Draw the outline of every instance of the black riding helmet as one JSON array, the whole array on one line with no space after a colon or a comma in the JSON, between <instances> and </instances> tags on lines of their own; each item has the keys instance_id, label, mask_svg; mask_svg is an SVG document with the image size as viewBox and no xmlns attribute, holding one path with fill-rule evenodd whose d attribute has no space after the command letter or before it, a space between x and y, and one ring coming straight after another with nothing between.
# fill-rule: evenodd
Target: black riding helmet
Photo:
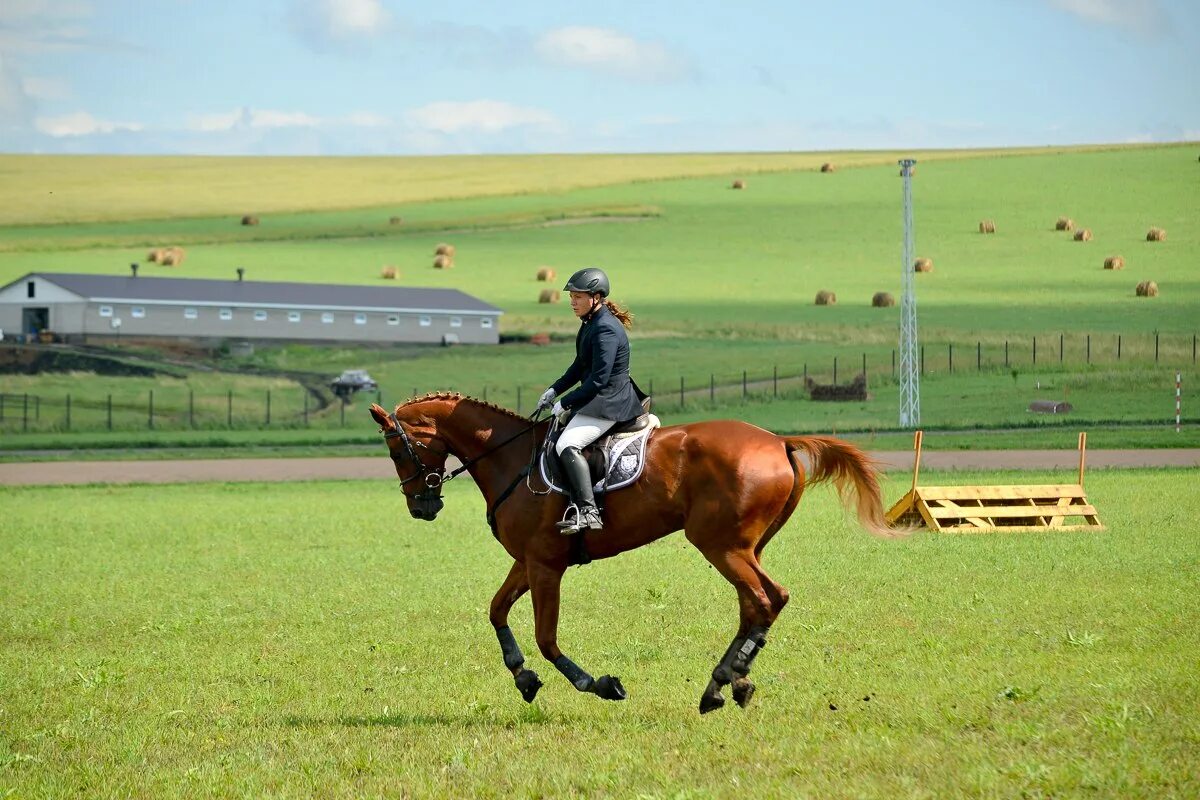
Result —
<instances>
[{"instance_id":1,"label":"black riding helmet","mask_svg":"<svg viewBox=\"0 0 1200 800\"><path fill-rule=\"evenodd\" d=\"M579 270L572 275L564 287L564 291L573 291L586 292L590 294L598 294L603 298L607 298L610 292L610 282L605 272L598 268L590 267Z\"/></svg>"}]
</instances>

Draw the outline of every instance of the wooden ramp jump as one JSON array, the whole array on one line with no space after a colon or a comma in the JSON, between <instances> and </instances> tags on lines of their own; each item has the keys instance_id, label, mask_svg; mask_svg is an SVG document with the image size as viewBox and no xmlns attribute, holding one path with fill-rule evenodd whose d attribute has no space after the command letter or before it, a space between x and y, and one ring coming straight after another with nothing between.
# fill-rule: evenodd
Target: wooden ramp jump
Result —
<instances>
[{"instance_id":1,"label":"wooden ramp jump","mask_svg":"<svg viewBox=\"0 0 1200 800\"><path fill-rule=\"evenodd\" d=\"M1079 530L1104 530L1095 508L1087 500L1083 486L1086 446L1086 432L1079 435L1079 468L1077 484L1009 485L918 486L923 434L917 430L914 439L914 462L912 488L885 515L890 524L957 533L1000 531Z\"/></svg>"}]
</instances>

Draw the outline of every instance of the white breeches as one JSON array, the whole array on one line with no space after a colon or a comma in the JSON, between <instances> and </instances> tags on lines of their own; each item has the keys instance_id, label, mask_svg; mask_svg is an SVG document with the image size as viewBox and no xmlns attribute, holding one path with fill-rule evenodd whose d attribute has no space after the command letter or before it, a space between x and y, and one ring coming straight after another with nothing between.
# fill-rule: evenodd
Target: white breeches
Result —
<instances>
[{"instance_id":1,"label":"white breeches","mask_svg":"<svg viewBox=\"0 0 1200 800\"><path fill-rule=\"evenodd\" d=\"M561 434L556 445L556 451L560 455L566 447L582 448L593 443L608 430L615 425L615 421L578 414L575 414L571 419Z\"/></svg>"}]
</instances>

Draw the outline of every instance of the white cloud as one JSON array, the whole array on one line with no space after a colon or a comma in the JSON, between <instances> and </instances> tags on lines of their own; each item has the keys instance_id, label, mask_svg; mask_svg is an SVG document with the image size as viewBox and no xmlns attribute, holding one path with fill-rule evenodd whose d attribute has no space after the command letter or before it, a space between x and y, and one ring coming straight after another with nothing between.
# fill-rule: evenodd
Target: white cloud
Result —
<instances>
[{"instance_id":1,"label":"white cloud","mask_svg":"<svg viewBox=\"0 0 1200 800\"><path fill-rule=\"evenodd\" d=\"M1160 0L1048 0L1052 6L1091 23L1110 26L1132 31L1144 35L1156 34L1165 30L1168 24L1167 16Z\"/></svg>"},{"instance_id":2,"label":"white cloud","mask_svg":"<svg viewBox=\"0 0 1200 800\"><path fill-rule=\"evenodd\" d=\"M39 100L67 100L74 96L69 84L63 80L54 78L24 77L22 81L23 90L29 97Z\"/></svg>"},{"instance_id":3,"label":"white cloud","mask_svg":"<svg viewBox=\"0 0 1200 800\"><path fill-rule=\"evenodd\" d=\"M412 110L406 116L410 123L419 129L445 134L472 132L495 133L514 128L531 127L553 130L562 128L560 121L551 113L542 109L520 106L496 100L477 100L464 102L442 101L431 103Z\"/></svg>"},{"instance_id":4,"label":"white cloud","mask_svg":"<svg viewBox=\"0 0 1200 800\"><path fill-rule=\"evenodd\" d=\"M81 111L56 117L38 117L35 121L36 128L41 132L56 138L62 137L84 136L100 133L104 134L122 131L141 131L144 126L138 123L115 122L98 119L86 112Z\"/></svg>"},{"instance_id":5,"label":"white cloud","mask_svg":"<svg viewBox=\"0 0 1200 800\"><path fill-rule=\"evenodd\" d=\"M382 4L380 0L292 0L289 16L290 25L300 38L317 50L346 49L354 42L377 36L389 30L393 24L393 17Z\"/></svg>"},{"instance_id":6,"label":"white cloud","mask_svg":"<svg viewBox=\"0 0 1200 800\"><path fill-rule=\"evenodd\" d=\"M552 65L587 69L616 75L630 79L658 82L674 81L685 77L689 68L683 60L675 56L663 45L656 42L642 41L612 29L581 26L570 26L552 30L542 35L535 44L537 54Z\"/></svg>"}]
</instances>

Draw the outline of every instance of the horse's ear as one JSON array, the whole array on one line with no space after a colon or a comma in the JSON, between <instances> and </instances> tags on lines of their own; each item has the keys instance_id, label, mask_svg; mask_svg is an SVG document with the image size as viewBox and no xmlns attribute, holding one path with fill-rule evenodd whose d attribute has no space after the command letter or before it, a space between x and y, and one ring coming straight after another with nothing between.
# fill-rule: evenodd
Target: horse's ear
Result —
<instances>
[{"instance_id":1,"label":"horse's ear","mask_svg":"<svg viewBox=\"0 0 1200 800\"><path fill-rule=\"evenodd\" d=\"M370 407L370 413L374 420L380 425L383 430L388 431L394 429L395 424L385 409L378 405L373 403Z\"/></svg>"}]
</instances>

